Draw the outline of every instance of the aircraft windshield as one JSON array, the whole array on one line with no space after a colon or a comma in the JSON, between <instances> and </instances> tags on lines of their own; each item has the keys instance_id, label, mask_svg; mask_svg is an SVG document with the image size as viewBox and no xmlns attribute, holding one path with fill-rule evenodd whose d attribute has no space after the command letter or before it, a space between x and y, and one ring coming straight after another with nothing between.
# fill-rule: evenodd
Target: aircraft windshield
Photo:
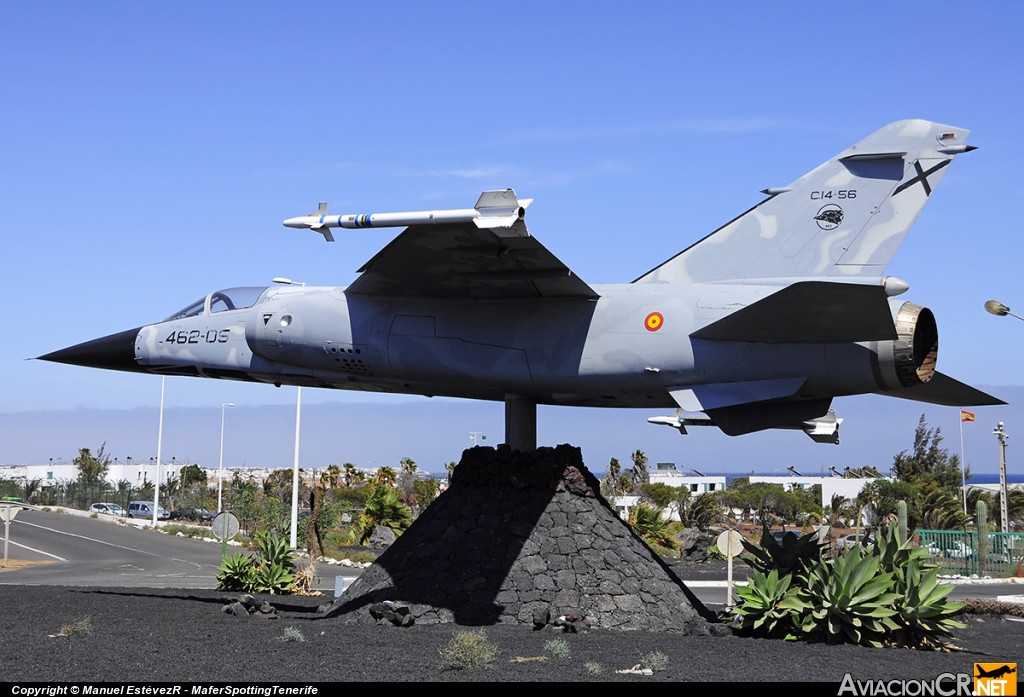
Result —
<instances>
[{"instance_id":1,"label":"aircraft windshield","mask_svg":"<svg viewBox=\"0 0 1024 697\"><path fill-rule=\"evenodd\" d=\"M217 291L191 304L179 312L169 317L165 321L170 321L183 319L201 315L205 309L207 300L210 299L210 313L249 308L253 306L267 287L238 287Z\"/></svg>"},{"instance_id":2,"label":"aircraft windshield","mask_svg":"<svg viewBox=\"0 0 1024 697\"><path fill-rule=\"evenodd\" d=\"M267 287L237 287L215 292L211 296L210 309L211 313L248 308L253 306Z\"/></svg>"},{"instance_id":3,"label":"aircraft windshield","mask_svg":"<svg viewBox=\"0 0 1024 697\"><path fill-rule=\"evenodd\" d=\"M205 297L191 304L179 312L167 318L163 321L172 321L197 316L203 313L205 305Z\"/></svg>"}]
</instances>

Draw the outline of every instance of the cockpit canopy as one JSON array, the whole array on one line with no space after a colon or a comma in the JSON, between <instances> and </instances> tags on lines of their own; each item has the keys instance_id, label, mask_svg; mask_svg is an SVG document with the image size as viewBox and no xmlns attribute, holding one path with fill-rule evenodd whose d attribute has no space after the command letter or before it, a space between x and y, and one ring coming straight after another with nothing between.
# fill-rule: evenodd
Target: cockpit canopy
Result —
<instances>
[{"instance_id":1,"label":"cockpit canopy","mask_svg":"<svg viewBox=\"0 0 1024 697\"><path fill-rule=\"evenodd\" d=\"M249 308L256 304L260 297L269 287L261 286L259 287L238 287L215 291L207 296L189 305L180 311L164 320L165 322L183 319L201 315Z\"/></svg>"}]
</instances>

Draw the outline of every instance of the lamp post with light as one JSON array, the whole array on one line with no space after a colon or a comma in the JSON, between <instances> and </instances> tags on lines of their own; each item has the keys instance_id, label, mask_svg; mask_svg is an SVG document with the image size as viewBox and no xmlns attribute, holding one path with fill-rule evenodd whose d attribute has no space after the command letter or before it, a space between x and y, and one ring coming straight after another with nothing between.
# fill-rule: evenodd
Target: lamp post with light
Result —
<instances>
[{"instance_id":1,"label":"lamp post with light","mask_svg":"<svg viewBox=\"0 0 1024 697\"><path fill-rule=\"evenodd\" d=\"M996 300L989 300L984 304L986 311L997 316L1006 316L1008 315L1024 321L1024 318L1011 312L1009 307Z\"/></svg>"},{"instance_id":2,"label":"lamp post with light","mask_svg":"<svg viewBox=\"0 0 1024 697\"><path fill-rule=\"evenodd\" d=\"M1007 435L1005 431L1003 422L999 422L993 432L996 436L999 444L1000 466L1000 500L1001 528L1003 532L1009 532L1008 521L1008 490L1006 479L1006 460L1005 455ZM1024 318L1011 312L1009 307L996 300L987 300L984 306L989 313L998 316L1011 316L1024 321Z\"/></svg>"},{"instance_id":3,"label":"lamp post with light","mask_svg":"<svg viewBox=\"0 0 1024 697\"><path fill-rule=\"evenodd\" d=\"M297 527L298 509L299 469L300 435L301 413L301 384L297 388L296 417L292 487L292 497L290 533L290 545L293 549L297 547ZM282 277L276 277L271 281L276 284L287 285L295 285L305 287L305 283Z\"/></svg>"}]
</instances>

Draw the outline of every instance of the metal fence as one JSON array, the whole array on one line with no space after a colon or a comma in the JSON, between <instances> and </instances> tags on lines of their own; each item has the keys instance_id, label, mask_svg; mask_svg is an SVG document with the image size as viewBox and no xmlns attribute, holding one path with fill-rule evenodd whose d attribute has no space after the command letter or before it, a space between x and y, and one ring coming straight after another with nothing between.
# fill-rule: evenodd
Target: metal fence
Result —
<instances>
[{"instance_id":1,"label":"metal fence","mask_svg":"<svg viewBox=\"0 0 1024 697\"><path fill-rule=\"evenodd\" d=\"M965 531L949 531L919 530L915 533L920 536L921 546L927 548L933 556L932 561L938 564L944 573L968 576L976 574L980 576L1003 577L1020 576L1024 562L1024 533L988 533L982 539L977 532Z\"/></svg>"}]
</instances>

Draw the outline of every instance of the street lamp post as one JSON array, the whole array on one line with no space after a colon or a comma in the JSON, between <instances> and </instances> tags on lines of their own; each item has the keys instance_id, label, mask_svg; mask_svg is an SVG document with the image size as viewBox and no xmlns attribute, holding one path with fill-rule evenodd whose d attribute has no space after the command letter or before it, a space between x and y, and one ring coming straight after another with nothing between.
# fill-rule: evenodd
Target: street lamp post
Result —
<instances>
[{"instance_id":1,"label":"street lamp post","mask_svg":"<svg viewBox=\"0 0 1024 697\"><path fill-rule=\"evenodd\" d=\"M220 440L220 453L218 477L218 503L217 507L218 513L222 512L222 495L223 473L224 428L225 424L225 414L226 408L235 406L235 403L222 403L222 416Z\"/></svg>"},{"instance_id":2,"label":"street lamp post","mask_svg":"<svg viewBox=\"0 0 1024 697\"><path fill-rule=\"evenodd\" d=\"M162 375L158 435L156 471L156 477L154 493L152 524L155 529L157 527L159 504L160 476L160 467L162 455L162 446L164 411L164 404L166 377Z\"/></svg>"},{"instance_id":3,"label":"street lamp post","mask_svg":"<svg viewBox=\"0 0 1024 697\"><path fill-rule=\"evenodd\" d=\"M1002 532L1009 532L1008 507L1007 495L1008 495L1006 475L1006 458L1005 453L1008 436L1005 431L1003 422L998 422L997 427L993 430L993 434L997 437L999 445L1000 489L1000 502L1001 528Z\"/></svg>"},{"instance_id":4,"label":"street lamp post","mask_svg":"<svg viewBox=\"0 0 1024 697\"><path fill-rule=\"evenodd\" d=\"M1003 422L999 422L993 433L997 438L999 442L1000 468L1000 501L1001 527L1003 532L1009 532L1008 522L1008 510L1005 454L1007 435L1005 431ZM1024 318L1011 312L1009 307L996 300L989 300L984 304L986 311L997 316L1011 316L1024 321Z\"/></svg>"},{"instance_id":5,"label":"street lamp post","mask_svg":"<svg viewBox=\"0 0 1024 697\"><path fill-rule=\"evenodd\" d=\"M1008 315L1024 321L1024 318L1011 312L1009 307L996 300L990 300L985 302L985 309L990 313L997 316L1006 316Z\"/></svg>"}]
</instances>

